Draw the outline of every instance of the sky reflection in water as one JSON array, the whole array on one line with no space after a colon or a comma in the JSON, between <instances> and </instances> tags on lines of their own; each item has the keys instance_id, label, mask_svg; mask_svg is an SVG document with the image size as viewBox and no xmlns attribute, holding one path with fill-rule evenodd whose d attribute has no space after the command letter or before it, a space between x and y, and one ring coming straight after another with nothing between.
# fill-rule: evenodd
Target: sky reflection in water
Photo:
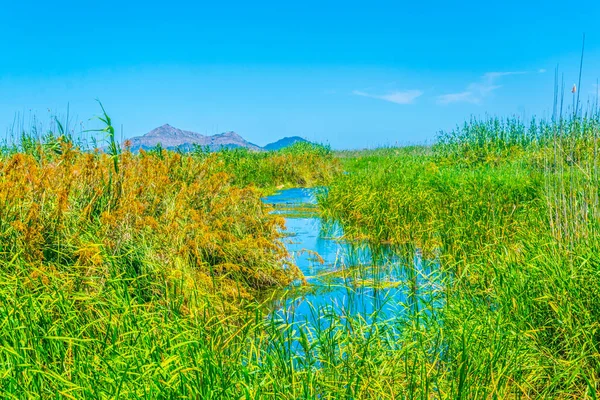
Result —
<instances>
[{"instance_id":1,"label":"sky reflection in water","mask_svg":"<svg viewBox=\"0 0 600 400\"><path fill-rule=\"evenodd\" d=\"M436 263L424 261L418 250L407 256L399 256L397 251L383 245L373 250L365 244L352 245L340 239L343 233L339 226L325 226L316 213L315 189L287 189L263 200L273 205L276 213L282 214L286 219L286 230L289 235L284 242L294 261L306 277L307 286L298 282L278 295L274 311L276 316L288 322L316 322L326 316L336 320L359 317L370 323L376 320L394 319L408 312L430 307L435 295L439 290Z\"/></svg>"}]
</instances>

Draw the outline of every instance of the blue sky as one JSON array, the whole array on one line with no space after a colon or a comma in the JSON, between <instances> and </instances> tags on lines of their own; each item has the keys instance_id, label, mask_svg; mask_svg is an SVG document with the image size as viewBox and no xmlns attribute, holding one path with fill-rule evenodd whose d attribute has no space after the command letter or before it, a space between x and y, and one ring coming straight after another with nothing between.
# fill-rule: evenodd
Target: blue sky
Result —
<instances>
[{"instance_id":1,"label":"blue sky","mask_svg":"<svg viewBox=\"0 0 600 400\"><path fill-rule=\"evenodd\" d=\"M16 115L28 122L32 115L45 122L52 113L64 117L68 103L71 120L90 128L89 118L99 112L94 99L100 98L117 125L123 125L125 137L137 136L165 123L184 129L210 134L233 130L260 146L284 136L298 135L340 148L431 142L440 129L449 129L473 115L546 115L552 106L554 71L557 63L569 89L577 80L582 34L586 33L585 71L580 91L582 99L595 98L598 89L594 86L600 75L600 1L582 1L575 4L554 1L450 2L255 2L192 2L172 1L156 5L150 2L109 0L93 3L74 1L24 1L4 3L0 12L0 134L10 130Z\"/></svg>"}]
</instances>

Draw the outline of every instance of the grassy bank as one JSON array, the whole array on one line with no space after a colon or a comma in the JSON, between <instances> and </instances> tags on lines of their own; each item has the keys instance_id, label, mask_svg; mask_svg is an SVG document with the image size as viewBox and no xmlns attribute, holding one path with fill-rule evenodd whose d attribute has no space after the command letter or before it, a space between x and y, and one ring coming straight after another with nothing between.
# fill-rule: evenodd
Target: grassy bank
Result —
<instances>
[{"instance_id":1,"label":"grassy bank","mask_svg":"<svg viewBox=\"0 0 600 400\"><path fill-rule=\"evenodd\" d=\"M241 150L179 154L158 149L134 155L113 145L105 153L80 151L66 135L32 139L3 149L0 167L0 395L7 398L321 398L595 398L599 380L600 294L598 159L598 117L523 124L517 120L471 121L457 130L442 135L433 147L392 148L348 154L336 159L327 147L298 146L275 153L252 153ZM395 252L399 263L406 267L406 300L396 305L397 315L379 316L380 305L369 315L353 313L352 292L369 280L347 280L347 303L341 307L314 306L311 321L295 320L293 306L266 318L270 302L258 304L270 288L284 286L298 275L280 241L282 220L260 201L261 196L279 186L328 185L319 198L323 219L340 223L348 240L371 244L372 251ZM431 277L413 266L417 254L432 265ZM424 289L422 282L435 279L436 284Z\"/></svg>"},{"instance_id":2,"label":"grassy bank","mask_svg":"<svg viewBox=\"0 0 600 400\"><path fill-rule=\"evenodd\" d=\"M340 165L329 147L321 145L300 142L275 152L254 152L244 148L234 149L224 149L214 154L199 147L193 154L195 158L204 159L213 157L218 161L223 172L227 172L231 177L233 184L243 187L250 185L265 189L269 192L285 188L322 186L329 184L337 174L341 172Z\"/></svg>"},{"instance_id":3,"label":"grassy bank","mask_svg":"<svg viewBox=\"0 0 600 400\"><path fill-rule=\"evenodd\" d=\"M131 398L236 396L256 384L256 380L270 379L266 373L254 376L272 342L255 297L265 289L284 286L300 275L280 241L283 219L271 214L260 196L278 186L324 184L336 173L336 163L327 149L319 146L298 146L278 152L256 154L243 151L179 154L159 149L135 154L117 149L109 117L104 116L109 144L105 152L79 150L75 141L63 132L40 136L24 135L18 143L3 147L0 162L0 389L2 398L100 398L111 397Z\"/></svg>"},{"instance_id":4,"label":"grassy bank","mask_svg":"<svg viewBox=\"0 0 600 400\"><path fill-rule=\"evenodd\" d=\"M536 122L526 125L517 120L473 120L457 130L442 135L433 148L381 149L343 160L348 173L335 181L321 200L324 218L341 221L348 238L369 241L375 247L387 244L419 248L446 272L444 307L437 312L438 318L421 332L417 342L410 341L404 345L419 345L414 357L420 353L421 382L413 391L416 396L462 398L595 398L599 379L600 262L597 255L600 243L597 233L600 214L598 198L598 115L572 118L554 123ZM444 355L433 365L428 365L432 348Z\"/></svg>"}]
</instances>

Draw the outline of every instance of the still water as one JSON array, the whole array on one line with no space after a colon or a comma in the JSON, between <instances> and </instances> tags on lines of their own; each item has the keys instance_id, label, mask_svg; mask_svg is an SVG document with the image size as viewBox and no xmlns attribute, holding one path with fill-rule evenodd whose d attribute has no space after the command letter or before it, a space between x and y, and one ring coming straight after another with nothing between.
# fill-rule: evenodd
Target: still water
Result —
<instances>
[{"instance_id":1,"label":"still water","mask_svg":"<svg viewBox=\"0 0 600 400\"><path fill-rule=\"evenodd\" d=\"M383 246L372 247L364 243L349 243L343 239L343 230L339 226L323 223L317 213L315 189L288 189L263 199L275 208L274 212L283 215L287 221L284 241L293 261L305 276L306 282L297 282L275 295L274 314L288 322L313 322L328 314L338 317L359 318L367 322L395 319L406 313L424 311L435 307L437 294L440 290L437 262L425 261L418 250L410 252L396 250Z\"/></svg>"}]
</instances>

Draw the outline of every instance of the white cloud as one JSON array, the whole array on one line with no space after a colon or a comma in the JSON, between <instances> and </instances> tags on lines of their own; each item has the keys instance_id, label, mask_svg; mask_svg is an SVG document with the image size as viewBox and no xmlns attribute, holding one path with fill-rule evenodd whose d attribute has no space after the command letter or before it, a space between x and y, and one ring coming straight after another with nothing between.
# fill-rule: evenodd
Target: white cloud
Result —
<instances>
[{"instance_id":1,"label":"white cloud","mask_svg":"<svg viewBox=\"0 0 600 400\"><path fill-rule=\"evenodd\" d=\"M497 84L498 80L503 77L513 75L519 75L524 74L527 72L517 71L507 71L505 72L488 72L483 75L479 81L469 84L464 91L460 92L441 95L437 97L438 104L446 104L464 102L475 104L479 104L494 91L503 86Z\"/></svg>"},{"instance_id":2,"label":"white cloud","mask_svg":"<svg viewBox=\"0 0 600 400\"><path fill-rule=\"evenodd\" d=\"M540 69L539 68L538 73L545 73L546 71L546 69L542 69L544 68Z\"/></svg>"},{"instance_id":3,"label":"white cloud","mask_svg":"<svg viewBox=\"0 0 600 400\"><path fill-rule=\"evenodd\" d=\"M447 104L460 102L464 102L476 104L480 102L480 98L472 91L467 91L462 92L447 94L438 96L437 101L440 104Z\"/></svg>"},{"instance_id":4,"label":"white cloud","mask_svg":"<svg viewBox=\"0 0 600 400\"><path fill-rule=\"evenodd\" d=\"M505 72L488 72L483 75L483 78L487 80L495 80L501 77L513 75L519 75L526 74L526 72L520 71L509 71Z\"/></svg>"},{"instance_id":5,"label":"white cloud","mask_svg":"<svg viewBox=\"0 0 600 400\"><path fill-rule=\"evenodd\" d=\"M352 94L360 96L383 100L386 101L398 104L410 104L414 102L414 100L421 96L424 93L420 90L416 90L396 91L383 95L377 95L361 91L356 90L352 92Z\"/></svg>"}]
</instances>

